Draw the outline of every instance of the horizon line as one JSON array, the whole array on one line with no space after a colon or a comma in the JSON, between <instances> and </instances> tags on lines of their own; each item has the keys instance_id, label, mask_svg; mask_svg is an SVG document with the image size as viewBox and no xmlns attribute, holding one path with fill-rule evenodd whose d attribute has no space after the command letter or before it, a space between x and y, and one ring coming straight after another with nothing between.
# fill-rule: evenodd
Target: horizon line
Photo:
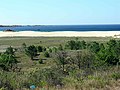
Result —
<instances>
[{"instance_id":1,"label":"horizon line","mask_svg":"<svg viewBox=\"0 0 120 90\"><path fill-rule=\"evenodd\" d=\"M104 24L0 24L0 26L47 26L48 25L53 26L51 25L58 26L64 26L69 25L67 26L72 25L120 25L120 23L112 23L108 24L110 23L106 23Z\"/></svg>"}]
</instances>

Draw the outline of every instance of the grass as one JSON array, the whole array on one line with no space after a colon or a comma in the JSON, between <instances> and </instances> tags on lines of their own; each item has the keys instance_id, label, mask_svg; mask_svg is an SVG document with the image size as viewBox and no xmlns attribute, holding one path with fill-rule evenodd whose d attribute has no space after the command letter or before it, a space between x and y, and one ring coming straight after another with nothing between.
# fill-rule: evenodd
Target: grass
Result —
<instances>
[{"instance_id":1,"label":"grass","mask_svg":"<svg viewBox=\"0 0 120 90\"><path fill-rule=\"evenodd\" d=\"M50 38L46 37L13 37L7 38L9 37L3 37L5 38L0 38L0 49L1 51L6 48L10 46L12 46L16 48L21 48L23 43L26 43L28 45L36 45L36 46L40 45L45 47L58 46L60 44L65 45L65 41L66 42L69 40L74 40L77 38L75 37L48 37ZM43 62L47 64L41 65L37 62L36 64L36 61L31 61L29 57L24 54L26 53L20 52L16 52L16 57L17 55L18 59L21 63L17 64L20 66L18 67L22 67L24 71L28 69L29 68L39 68L43 67L52 66L50 65L54 62L53 58L48 58L44 57L44 54L42 53L40 53L40 58L45 59L47 60L43 60L45 61ZM94 41L103 42L107 41L111 39L111 37L104 37L106 38L100 37L78 37L78 40L84 40L88 42Z\"/></svg>"},{"instance_id":2,"label":"grass","mask_svg":"<svg viewBox=\"0 0 120 90\"><path fill-rule=\"evenodd\" d=\"M102 71L93 72L95 73L91 76L87 77L82 77L85 79L83 80L77 81L77 79L69 76L64 79L64 82L68 82L67 83L64 88L54 87L50 87L50 89L48 90L119 90L120 86L120 83L119 76L118 72L120 72L120 69L116 69L116 67L111 69L107 71ZM60 44L65 45L65 43L69 40L74 40L77 38L73 37L39 37L9 37L11 38L3 37L5 38L0 38L0 50L2 50L9 46L12 46L16 48L21 48L23 43L26 43L28 45L36 45L36 46L40 45L45 47L58 46ZM39 64L39 60L35 61L30 60L30 58L24 53L19 50L16 53L17 60L19 61L18 66L22 68L20 73L7 73L8 75L12 75L14 76L18 74L19 74L18 82L19 80L23 81L27 79L25 78L28 77L23 75L29 75L27 74L37 70L38 69L48 68L52 66L53 66L54 62L54 58L46 58L44 55L44 53L40 53L40 59L45 59L43 60L44 64ZM78 37L78 40L85 40L87 42L95 41L100 42L105 42L111 40L109 39L113 39L110 37ZM14 81L13 81L12 83L18 83ZM115 73L112 71L116 71ZM24 72L24 74L21 73ZM120 40L120 39L116 39L119 40ZM116 79L117 77L117 81ZM23 88L22 90L24 90ZM27 90L26 88L25 90Z\"/></svg>"},{"instance_id":3,"label":"grass","mask_svg":"<svg viewBox=\"0 0 120 90\"><path fill-rule=\"evenodd\" d=\"M65 44L65 42L67 42L69 40L75 40L76 37L12 37L10 38L0 38L0 45L4 45L17 46L21 46L22 43L26 43L28 45L34 45L32 44L36 45L51 46L56 46L60 44ZM104 42L109 40L113 38L110 37L78 37L78 40L84 40L88 42L93 41Z\"/></svg>"}]
</instances>

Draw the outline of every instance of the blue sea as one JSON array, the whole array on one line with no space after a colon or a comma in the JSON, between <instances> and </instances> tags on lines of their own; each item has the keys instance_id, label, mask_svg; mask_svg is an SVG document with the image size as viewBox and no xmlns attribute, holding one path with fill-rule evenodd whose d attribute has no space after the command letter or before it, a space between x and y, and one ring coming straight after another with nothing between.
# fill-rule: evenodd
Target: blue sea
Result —
<instances>
[{"instance_id":1,"label":"blue sea","mask_svg":"<svg viewBox=\"0 0 120 90\"><path fill-rule=\"evenodd\" d=\"M41 25L29 26L31 25L27 26L29 25L25 26L19 26L5 27L0 27L0 31L3 31L9 29L16 31L36 31L45 32L60 31L120 31L120 24L116 25Z\"/></svg>"}]
</instances>

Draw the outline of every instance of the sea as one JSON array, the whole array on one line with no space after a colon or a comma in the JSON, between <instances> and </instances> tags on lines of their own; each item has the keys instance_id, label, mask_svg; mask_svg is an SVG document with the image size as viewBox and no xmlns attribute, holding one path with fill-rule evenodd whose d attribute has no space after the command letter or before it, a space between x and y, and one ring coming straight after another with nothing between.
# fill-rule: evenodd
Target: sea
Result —
<instances>
[{"instance_id":1,"label":"sea","mask_svg":"<svg viewBox=\"0 0 120 90\"><path fill-rule=\"evenodd\" d=\"M120 31L120 24L116 24L112 25L111 24L109 25L33 25L19 26L0 26L0 31L2 31L10 29L16 31L16 32L21 31L34 31L43 32L47 32L62 31Z\"/></svg>"}]
</instances>

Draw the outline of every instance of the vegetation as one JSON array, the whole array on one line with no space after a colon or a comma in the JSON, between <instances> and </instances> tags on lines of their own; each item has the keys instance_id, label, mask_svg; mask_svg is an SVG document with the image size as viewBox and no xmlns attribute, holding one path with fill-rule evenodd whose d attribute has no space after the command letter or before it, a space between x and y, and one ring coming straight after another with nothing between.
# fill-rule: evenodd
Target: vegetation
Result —
<instances>
[{"instance_id":1,"label":"vegetation","mask_svg":"<svg viewBox=\"0 0 120 90\"><path fill-rule=\"evenodd\" d=\"M8 47L5 52L6 53L1 54L0 57L0 66L2 70L4 70L8 71L14 69L14 67L17 63L17 61L14 54L15 53L13 48L12 47Z\"/></svg>"},{"instance_id":2,"label":"vegetation","mask_svg":"<svg viewBox=\"0 0 120 90\"><path fill-rule=\"evenodd\" d=\"M49 53L46 51L45 50L44 56L46 57L50 57Z\"/></svg>"},{"instance_id":3,"label":"vegetation","mask_svg":"<svg viewBox=\"0 0 120 90\"><path fill-rule=\"evenodd\" d=\"M38 46L38 52L42 52L43 50L42 46Z\"/></svg>"},{"instance_id":4,"label":"vegetation","mask_svg":"<svg viewBox=\"0 0 120 90\"><path fill-rule=\"evenodd\" d=\"M1 45L7 45L11 47L6 48L6 52L1 52L0 57L0 90L29 90L31 85L35 85L37 90L41 89L48 90L85 90L119 90L120 86L120 81L119 83L120 77L120 39L102 38L49 38L21 38L18 40L19 38L8 38L10 39L4 38L5 41L0 40L1 41Z\"/></svg>"},{"instance_id":5,"label":"vegetation","mask_svg":"<svg viewBox=\"0 0 120 90\"><path fill-rule=\"evenodd\" d=\"M33 59L37 54L37 50L35 46L33 45L29 46L25 49L26 54L31 58L32 61Z\"/></svg>"}]
</instances>

